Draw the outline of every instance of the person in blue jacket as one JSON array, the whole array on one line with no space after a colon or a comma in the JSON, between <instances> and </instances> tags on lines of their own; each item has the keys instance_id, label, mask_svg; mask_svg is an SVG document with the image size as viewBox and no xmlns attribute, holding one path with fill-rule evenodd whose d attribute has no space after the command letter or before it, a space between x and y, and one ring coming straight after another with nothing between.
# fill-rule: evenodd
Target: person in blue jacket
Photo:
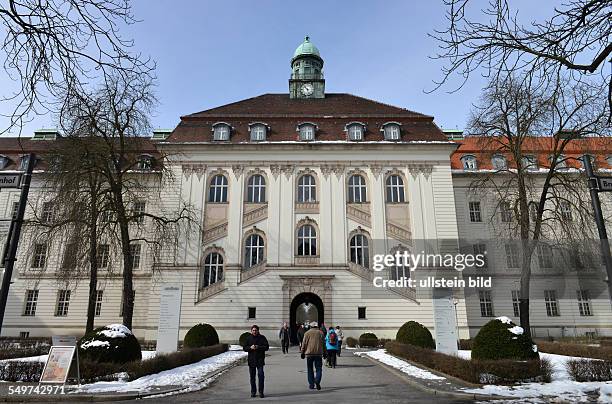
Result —
<instances>
[{"instance_id":1,"label":"person in blue jacket","mask_svg":"<svg viewBox=\"0 0 612 404\"><path fill-rule=\"evenodd\" d=\"M338 336L335 331L333 327L330 327L328 332L325 338L326 345L326 349L328 354L328 366L335 369L337 362L337 355L339 347L339 341Z\"/></svg>"}]
</instances>

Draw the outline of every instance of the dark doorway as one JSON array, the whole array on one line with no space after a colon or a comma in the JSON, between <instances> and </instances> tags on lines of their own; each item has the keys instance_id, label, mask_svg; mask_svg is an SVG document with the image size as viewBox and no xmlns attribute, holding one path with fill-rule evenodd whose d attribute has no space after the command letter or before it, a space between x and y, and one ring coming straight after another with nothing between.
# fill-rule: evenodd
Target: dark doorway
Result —
<instances>
[{"instance_id":1,"label":"dark doorway","mask_svg":"<svg viewBox=\"0 0 612 404\"><path fill-rule=\"evenodd\" d=\"M290 307L290 316L291 338L293 344L297 344L297 330L300 324L304 324L304 322L311 322L313 321L320 325L324 320L324 306L322 300L314 293L305 292L297 295L292 301Z\"/></svg>"}]
</instances>

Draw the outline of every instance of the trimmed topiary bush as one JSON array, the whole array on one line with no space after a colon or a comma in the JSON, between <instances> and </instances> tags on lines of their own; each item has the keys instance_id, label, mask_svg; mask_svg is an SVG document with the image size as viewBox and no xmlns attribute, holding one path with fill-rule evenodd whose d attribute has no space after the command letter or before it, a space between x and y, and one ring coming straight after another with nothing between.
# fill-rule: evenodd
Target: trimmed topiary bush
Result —
<instances>
[{"instance_id":1,"label":"trimmed topiary bush","mask_svg":"<svg viewBox=\"0 0 612 404\"><path fill-rule=\"evenodd\" d=\"M113 324L98 328L84 335L78 342L79 358L85 361L111 363L126 363L132 361L140 361L142 357L140 344L136 338L128 328L121 324Z\"/></svg>"},{"instance_id":2,"label":"trimmed topiary bush","mask_svg":"<svg viewBox=\"0 0 612 404\"><path fill-rule=\"evenodd\" d=\"M375 334L371 333L363 333L359 338L359 343L360 347L377 347L379 342L377 337Z\"/></svg>"},{"instance_id":3,"label":"trimmed topiary bush","mask_svg":"<svg viewBox=\"0 0 612 404\"><path fill-rule=\"evenodd\" d=\"M246 343L247 338L252 334L249 332L245 332L241 334L239 338L239 344L240 346L244 346Z\"/></svg>"},{"instance_id":4,"label":"trimmed topiary bush","mask_svg":"<svg viewBox=\"0 0 612 404\"><path fill-rule=\"evenodd\" d=\"M358 341L356 338L352 337L347 337L346 339L346 343L347 347L355 348L358 342Z\"/></svg>"},{"instance_id":5,"label":"trimmed topiary bush","mask_svg":"<svg viewBox=\"0 0 612 404\"><path fill-rule=\"evenodd\" d=\"M209 324L197 324L190 329L185 336L184 341L184 346L188 348L197 348L210 346L214 345L219 344L219 340L218 335L214 327Z\"/></svg>"},{"instance_id":6,"label":"trimmed topiary bush","mask_svg":"<svg viewBox=\"0 0 612 404\"><path fill-rule=\"evenodd\" d=\"M523 329L515 324L507 317L500 317L489 322L481 328L474 340L473 344L472 355L472 360L491 360L504 359L523 360L538 359L539 355L537 349L532 340L523 333Z\"/></svg>"},{"instance_id":7,"label":"trimmed topiary bush","mask_svg":"<svg viewBox=\"0 0 612 404\"><path fill-rule=\"evenodd\" d=\"M409 321L402 325L398 331L395 339L400 343L418 346L424 348L435 349L435 343L430 332L426 327L419 323L414 321Z\"/></svg>"}]
</instances>

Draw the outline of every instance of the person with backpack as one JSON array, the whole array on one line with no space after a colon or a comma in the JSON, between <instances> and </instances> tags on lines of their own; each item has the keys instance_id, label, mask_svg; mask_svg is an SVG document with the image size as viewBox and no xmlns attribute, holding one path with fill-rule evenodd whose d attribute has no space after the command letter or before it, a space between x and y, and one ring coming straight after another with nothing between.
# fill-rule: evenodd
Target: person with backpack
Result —
<instances>
[{"instance_id":1,"label":"person with backpack","mask_svg":"<svg viewBox=\"0 0 612 404\"><path fill-rule=\"evenodd\" d=\"M338 324L336 327L336 333L338 337L338 351L337 356L340 357L341 355L341 350L344 337L343 332Z\"/></svg>"},{"instance_id":2,"label":"person with backpack","mask_svg":"<svg viewBox=\"0 0 612 404\"><path fill-rule=\"evenodd\" d=\"M338 352L338 337L333 327L330 327L325 339L328 359L328 366L335 369L337 362L337 358L336 356Z\"/></svg>"}]
</instances>

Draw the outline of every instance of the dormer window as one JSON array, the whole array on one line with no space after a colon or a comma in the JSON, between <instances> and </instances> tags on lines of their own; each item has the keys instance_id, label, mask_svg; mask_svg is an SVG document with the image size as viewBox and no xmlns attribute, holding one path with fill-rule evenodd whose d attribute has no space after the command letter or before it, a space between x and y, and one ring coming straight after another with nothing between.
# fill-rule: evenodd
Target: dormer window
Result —
<instances>
[{"instance_id":1,"label":"dormer window","mask_svg":"<svg viewBox=\"0 0 612 404\"><path fill-rule=\"evenodd\" d=\"M144 154L139 156L138 160L137 167L138 170L147 171L151 170L152 166L152 160L153 160L152 156L147 154Z\"/></svg>"},{"instance_id":2,"label":"dormer window","mask_svg":"<svg viewBox=\"0 0 612 404\"><path fill-rule=\"evenodd\" d=\"M7 156L1 155L0 156L0 169L3 169L7 167L10 162L10 160Z\"/></svg>"},{"instance_id":3,"label":"dormer window","mask_svg":"<svg viewBox=\"0 0 612 404\"><path fill-rule=\"evenodd\" d=\"M390 122L384 124L381 130L384 134L384 139L386 140L395 141L400 140L400 124L395 122Z\"/></svg>"},{"instance_id":4,"label":"dormer window","mask_svg":"<svg viewBox=\"0 0 612 404\"><path fill-rule=\"evenodd\" d=\"M262 123L255 123L249 125L250 137L251 141L265 141L268 129L267 125L266 125Z\"/></svg>"},{"instance_id":5,"label":"dormer window","mask_svg":"<svg viewBox=\"0 0 612 404\"><path fill-rule=\"evenodd\" d=\"M361 123L357 122L353 122L346 125L346 129L344 130L348 132L348 139L351 141L359 141L363 140L364 136L365 129L365 125Z\"/></svg>"},{"instance_id":6,"label":"dormer window","mask_svg":"<svg viewBox=\"0 0 612 404\"><path fill-rule=\"evenodd\" d=\"M216 141L228 141L230 138L231 127L229 124L222 122L218 122L220 123L215 123L213 126L213 140Z\"/></svg>"},{"instance_id":7,"label":"dormer window","mask_svg":"<svg viewBox=\"0 0 612 404\"><path fill-rule=\"evenodd\" d=\"M535 155L526 155L521 158L523 168L529 171L537 171L538 169L537 160Z\"/></svg>"},{"instance_id":8,"label":"dormer window","mask_svg":"<svg viewBox=\"0 0 612 404\"><path fill-rule=\"evenodd\" d=\"M498 170L506 170L507 168L507 160L503 155L497 154L492 157L491 161L492 163L493 169Z\"/></svg>"},{"instance_id":9,"label":"dormer window","mask_svg":"<svg viewBox=\"0 0 612 404\"><path fill-rule=\"evenodd\" d=\"M561 170L565 170L568 168L567 163L567 158L562 154L561 154L557 156L556 161L556 169ZM549 161L552 167L552 163L555 161L555 157L556 156L552 155L549 157Z\"/></svg>"},{"instance_id":10,"label":"dormer window","mask_svg":"<svg viewBox=\"0 0 612 404\"><path fill-rule=\"evenodd\" d=\"M595 157L592 155L588 154L584 154L584 155L580 157L581 163L583 168L585 167L584 162L587 157L590 160L592 169L595 170L596 168L596 164Z\"/></svg>"},{"instance_id":11,"label":"dormer window","mask_svg":"<svg viewBox=\"0 0 612 404\"><path fill-rule=\"evenodd\" d=\"M476 157L472 155L466 155L462 157L461 158L461 159L464 170L476 170L477 168L477 164Z\"/></svg>"},{"instance_id":12,"label":"dormer window","mask_svg":"<svg viewBox=\"0 0 612 404\"><path fill-rule=\"evenodd\" d=\"M311 141L315 139L315 137L316 125L315 125L311 123L305 123L298 125L299 138L303 141Z\"/></svg>"},{"instance_id":13,"label":"dormer window","mask_svg":"<svg viewBox=\"0 0 612 404\"><path fill-rule=\"evenodd\" d=\"M20 159L19 170L24 171L28 170L27 169L29 157L29 155L24 155L20 157Z\"/></svg>"}]
</instances>

